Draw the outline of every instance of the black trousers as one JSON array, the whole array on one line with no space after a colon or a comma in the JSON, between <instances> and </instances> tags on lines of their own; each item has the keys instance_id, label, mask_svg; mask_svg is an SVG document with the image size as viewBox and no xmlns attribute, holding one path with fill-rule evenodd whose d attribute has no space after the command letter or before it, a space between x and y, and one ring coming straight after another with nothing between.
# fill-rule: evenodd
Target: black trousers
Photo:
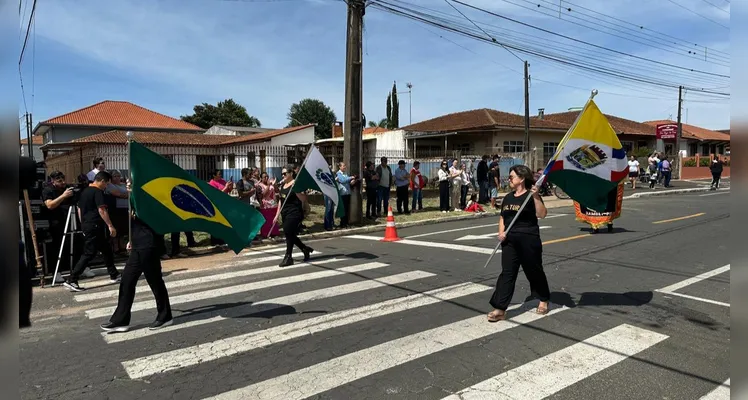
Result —
<instances>
[{"instance_id":1,"label":"black trousers","mask_svg":"<svg viewBox=\"0 0 748 400\"><path fill-rule=\"evenodd\" d=\"M351 195L342 195L341 200L343 204L345 214L340 220L340 227L343 228L347 227L349 223L350 211L350 205ZM334 210L333 215L336 214Z\"/></svg>"},{"instance_id":2,"label":"black trousers","mask_svg":"<svg viewBox=\"0 0 748 400\"><path fill-rule=\"evenodd\" d=\"M541 301L550 301L550 289L542 265L542 244L539 236L521 233L510 233L505 241L501 244L502 250L501 258L502 264L502 270L497 281L496 288L489 303L496 309L504 311L508 308L513 296L520 266L521 266L530 284L531 295Z\"/></svg>"},{"instance_id":3,"label":"black trousers","mask_svg":"<svg viewBox=\"0 0 748 400\"><path fill-rule=\"evenodd\" d=\"M377 189L375 188L368 187L366 191L367 200L366 203L366 218L372 217L376 217L377 213L376 207L377 205Z\"/></svg>"},{"instance_id":4,"label":"black trousers","mask_svg":"<svg viewBox=\"0 0 748 400\"><path fill-rule=\"evenodd\" d=\"M34 274L32 268L27 265L24 258L25 247L21 241L19 241L19 273L18 277L19 287L19 328L23 328L31 326L30 317L30 313L33 297L33 286L32 281ZM0 310L0 315L5 316L4 312ZM9 270L7 275L12 275ZM7 280L12 282L12 278ZM6 274L4 277L8 277Z\"/></svg>"},{"instance_id":5,"label":"black trousers","mask_svg":"<svg viewBox=\"0 0 748 400\"><path fill-rule=\"evenodd\" d=\"M409 203L408 192L409 188L406 184L405 186L398 186L396 189L397 207L398 213L402 213L404 208L404 213L409 213L408 205Z\"/></svg>"},{"instance_id":6,"label":"black trousers","mask_svg":"<svg viewBox=\"0 0 748 400\"><path fill-rule=\"evenodd\" d=\"M179 253L181 245L180 244L180 238L181 232L172 232L171 235L171 255L175 255ZM186 239L187 241L188 247L196 245L193 232L189 231L190 232L185 232Z\"/></svg>"},{"instance_id":7,"label":"black trousers","mask_svg":"<svg viewBox=\"0 0 748 400\"><path fill-rule=\"evenodd\" d=\"M84 243L83 254L74 267L68 279L69 282L77 282L80 276L93 259L101 252L108 272L111 278L116 278L119 274L114 264L114 257L105 226L99 225L83 225L82 229L83 233Z\"/></svg>"},{"instance_id":8,"label":"black trousers","mask_svg":"<svg viewBox=\"0 0 748 400\"><path fill-rule=\"evenodd\" d=\"M302 251L306 249L306 247L298 237L303 217L300 213L294 213L283 217L283 230L287 246L285 254L286 258L292 258L293 248L295 245Z\"/></svg>"},{"instance_id":9,"label":"black trousers","mask_svg":"<svg viewBox=\"0 0 748 400\"><path fill-rule=\"evenodd\" d=\"M719 187L719 183L721 178L721 172L719 173L714 173L713 171L712 175L713 179L710 186Z\"/></svg>"},{"instance_id":10,"label":"black trousers","mask_svg":"<svg viewBox=\"0 0 748 400\"><path fill-rule=\"evenodd\" d=\"M450 205L449 180L439 181L440 204L440 211L450 211Z\"/></svg>"},{"instance_id":11,"label":"black trousers","mask_svg":"<svg viewBox=\"0 0 748 400\"><path fill-rule=\"evenodd\" d=\"M163 252L158 249L132 249L122 274L122 279L120 283L118 305L110 320L113 324L122 325L129 325L131 318L131 309L135 298L136 288L140 275L144 274L147 282L155 298L158 313L156 319L163 322L171 320L172 316L168 293L162 274L160 257Z\"/></svg>"}]
</instances>

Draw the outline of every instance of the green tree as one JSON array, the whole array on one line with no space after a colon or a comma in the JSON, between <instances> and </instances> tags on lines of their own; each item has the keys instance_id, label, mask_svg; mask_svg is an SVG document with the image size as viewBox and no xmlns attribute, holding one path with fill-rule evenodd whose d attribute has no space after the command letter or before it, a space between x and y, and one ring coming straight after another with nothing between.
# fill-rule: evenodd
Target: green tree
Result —
<instances>
[{"instance_id":1,"label":"green tree","mask_svg":"<svg viewBox=\"0 0 748 400\"><path fill-rule=\"evenodd\" d=\"M287 115L289 122L287 127L291 127L316 123L315 136L316 139L332 138L332 128L337 118L334 112L330 107L326 105L320 100L307 98L302 100L298 103L292 104Z\"/></svg>"},{"instance_id":2,"label":"green tree","mask_svg":"<svg viewBox=\"0 0 748 400\"><path fill-rule=\"evenodd\" d=\"M232 99L228 99L223 101L219 101L216 106L206 103L194 106L192 115L185 116L181 116L182 120L193 124L205 129L207 129L215 125L239 126L244 127L261 127L261 122L255 117L248 114L246 108L237 103Z\"/></svg>"},{"instance_id":3,"label":"green tree","mask_svg":"<svg viewBox=\"0 0 748 400\"><path fill-rule=\"evenodd\" d=\"M389 128L391 124L390 123L392 115L391 93L389 93L387 97L386 112L386 128Z\"/></svg>"},{"instance_id":4,"label":"green tree","mask_svg":"<svg viewBox=\"0 0 748 400\"><path fill-rule=\"evenodd\" d=\"M387 128L388 122L387 118L384 118L379 121L380 122L370 121L368 122L368 126L371 127L376 127Z\"/></svg>"},{"instance_id":5,"label":"green tree","mask_svg":"<svg viewBox=\"0 0 748 400\"><path fill-rule=\"evenodd\" d=\"M391 94L392 110L390 120L390 125L389 129L395 129L399 128L399 102L397 94L396 81L393 85Z\"/></svg>"}]
</instances>

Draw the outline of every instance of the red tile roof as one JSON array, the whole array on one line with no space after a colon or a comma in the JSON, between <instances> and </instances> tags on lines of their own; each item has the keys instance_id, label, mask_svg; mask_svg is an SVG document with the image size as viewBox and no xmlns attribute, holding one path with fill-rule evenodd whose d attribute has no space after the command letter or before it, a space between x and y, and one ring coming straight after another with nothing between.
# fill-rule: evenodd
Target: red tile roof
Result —
<instances>
[{"instance_id":1,"label":"red tile roof","mask_svg":"<svg viewBox=\"0 0 748 400\"><path fill-rule=\"evenodd\" d=\"M682 123L682 130L683 138L702 140L730 141L730 135L726 133L711 130L688 124ZM653 121L647 121L644 123L654 127L660 124L674 124L678 121L666 120L657 120Z\"/></svg>"},{"instance_id":2,"label":"red tile roof","mask_svg":"<svg viewBox=\"0 0 748 400\"><path fill-rule=\"evenodd\" d=\"M76 125L121 128L141 128L157 130L172 130L205 131L202 128L176 118L170 117L128 102L107 100L96 104L49 119L39 125Z\"/></svg>"},{"instance_id":3,"label":"red tile roof","mask_svg":"<svg viewBox=\"0 0 748 400\"><path fill-rule=\"evenodd\" d=\"M365 135L369 135L381 133L390 131L391 130L386 128L380 127L370 127L363 129L362 134Z\"/></svg>"},{"instance_id":4,"label":"red tile roof","mask_svg":"<svg viewBox=\"0 0 748 400\"><path fill-rule=\"evenodd\" d=\"M32 145L42 145L43 143L43 139L45 139L41 136L33 136L32 139ZM23 138L21 139L20 140L20 144L25 145L29 142L28 141L27 138Z\"/></svg>"},{"instance_id":5,"label":"red tile roof","mask_svg":"<svg viewBox=\"0 0 748 400\"><path fill-rule=\"evenodd\" d=\"M604 114L615 131L619 134L628 134L654 136L656 135L655 128L647 124L610 115ZM552 121L563 124L568 129L574 122L581 111L569 111L560 113L546 114L545 113L544 120L548 121ZM538 119L538 117L536 116L531 119Z\"/></svg>"},{"instance_id":6,"label":"red tile roof","mask_svg":"<svg viewBox=\"0 0 748 400\"><path fill-rule=\"evenodd\" d=\"M266 141L274 137L293 132L310 127L315 125L300 126L276 130L245 136L213 135L182 133L152 132L147 132L133 131L133 139L139 143L155 145L171 145L199 147L200 146L212 146L238 144L246 144L262 142ZM71 143L112 144L125 144L127 140L126 131L120 130L115 130L76 139Z\"/></svg>"},{"instance_id":7,"label":"red tile roof","mask_svg":"<svg viewBox=\"0 0 748 400\"><path fill-rule=\"evenodd\" d=\"M507 127L524 128L524 116L485 108L449 114L403 127L402 129L407 131L438 132L461 131L487 129L495 127ZM531 119L529 127L534 128L559 129L561 130L568 129L568 126L554 121L535 119Z\"/></svg>"}]
</instances>

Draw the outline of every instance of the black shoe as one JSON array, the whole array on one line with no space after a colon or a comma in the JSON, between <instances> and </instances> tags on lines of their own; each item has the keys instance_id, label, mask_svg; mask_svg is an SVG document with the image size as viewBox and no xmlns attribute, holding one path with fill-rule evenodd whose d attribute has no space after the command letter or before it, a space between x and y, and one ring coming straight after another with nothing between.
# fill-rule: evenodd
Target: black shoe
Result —
<instances>
[{"instance_id":1,"label":"black shoe","mask_svg":"<svg viewBox=\"0 0 748 400\"><path fill-rule=\"evenodd\" d=\"M310 258L311 253L315 252L313 251L315 250L307 246L303 251L302 251L304 255L304 259L303 259L305 262L309 260Z\"/></svg>"},{"instance_id":2,"label":"black shoe","mask_svg":"<svg viewBox=\"0 0 748 400\"><path fill-rule=\"evenodd\" d=\"M279 267L283 267L290 266L294 264L293 258L291 257L285 257L279 265Z\"/></svg>"},{"instance_id":3,"label":"black shoe","mask_svg":"<svg viewBox=\"0 0 748 400\"><path fill-rule=\"evenodd\" d=\"M76 292L81 292L85 290L85 288L80 287L77 282L71 282L66 280L63 284L63 285L71 291Z\"/></svg>"},{"instance_id":4,"label":"black shoe","mask_svg":"<svg viewBox=\"0 0 748 400\"><path fill-rule=\"evenodd\" d=\"M170 326L173 322L173 319L170 319L166 321L160 321L156 320L149 326L149 330L156 330Z\"/></svg>"},{"instance_id":5,"label":"black shoe","mask_svg":"<svg viewBox=\"0 0 748 400\"><path fill-rule=\"evenodd\" d=\"M108 323L101 324L100 326L103 331L108 332L125 332L129 331L129 326L127 325L120 325L110 322L106 322Z\"/></svg>"},{"instance_id":6,"label":"black shoe","mask_svg":"<svg viewBox=\"0 0 748 400\"><path fill-rule=\"evenodd\" d=\"M612 233L613 231L613 225L608 225L607 228L608 233Z\"/></svg>"}]
</instances>

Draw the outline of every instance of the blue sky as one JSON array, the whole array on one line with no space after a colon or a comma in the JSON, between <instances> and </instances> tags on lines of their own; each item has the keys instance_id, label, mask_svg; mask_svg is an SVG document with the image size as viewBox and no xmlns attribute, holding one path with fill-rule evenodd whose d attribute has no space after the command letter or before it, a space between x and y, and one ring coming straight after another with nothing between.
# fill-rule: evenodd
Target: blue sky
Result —
<instances>
[{"instance_id":1,"label":"blue sky","mask_svg":"<svg viewBox=\"0 0 748 400\"><path fill-rule=\"evenodd\" d=\"M19 98L20 113L27 107L36 122L108 99L129 101L174 117L191 113L195 104L234 98L267 127L284 127L289 105L307 97L318 98L333 108L339 120L343 120L344 94L346 5L336 0L290 0L286 1L168 0L39 0L36 20L22 68L27 105ZM416 122L449 113L478 108L491 108L514 113L523 113L522 62L504 49L442 31L368 7L365 19L364 46L364 112L370 121L385 117L385 100L394 80L399 84L401 126L409 122L407 82L412 82L412 122ZM532 78L530 105L531 114L544 107L547 114L583 105L593 87L601 91L595 100L605 113L636 120L675 118L677 110L677 89L658 89L597 76L519 53L519 57L529 59ZM573 7L582 6L729 54L730 31L717 24L730 25L730 15L700 0L640 0L603 2L588 0L572 0ZM535 12L527 0L465 0L470 3L519 20L603 46L683 66L729 75L730 69L702 59L682 57L568 23L566 14L562 20ZM713 129L729 128L731 104L691 92L685 94L683 121ZM591 52L590 61L627 69L640 68L653 76L682 81L684 85L718 87L718 91L730 92L730 79L701 79L697 74L668 74L658 66L616 55L596 56ZM557 47L551 40L563 40L457 5L471 20L542 37L549 48ZM453 15L461 17L442 0L406 0ZM716 24L678 7L675 3L713 19ZM730 11L727 0L708 0ZM549 5L559 0L535 0L535 4ZM27 19L33 2L24 0ZM509 3L529 5L529 10Z\"/></svg>"}]
</instances>

